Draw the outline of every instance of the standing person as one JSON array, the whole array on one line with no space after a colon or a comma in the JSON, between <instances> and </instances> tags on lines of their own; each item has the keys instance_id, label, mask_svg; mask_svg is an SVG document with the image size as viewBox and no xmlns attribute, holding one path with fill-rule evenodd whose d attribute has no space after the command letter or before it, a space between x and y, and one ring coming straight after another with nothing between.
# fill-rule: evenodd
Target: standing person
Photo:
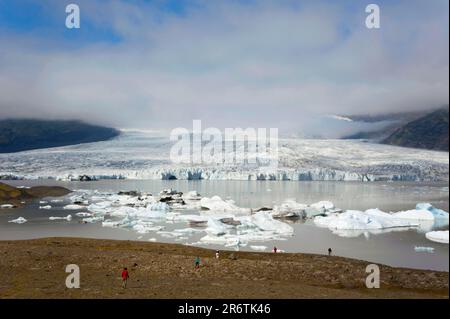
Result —
<instances>
[{"instance_id":1,"label":"standing person","mask_svg":"<svg viewBox=\"0 0 450 319\"><path fill-rule=\"evenodd\" d=\"M273 253L277 253L278 250L276 246L273 248Z\"/></svg>"},{"instance_id":2,"label":"standing person","mask_svg":"<svg viewBox=\"0 0 450 319\"><path fill-rule=\"evenodd\" d=\"M127 286L127 282L129 278L129 273L126 267L125 268L124 267L121 275L122 279L122 287L125 289Z\"/></svg>"},{"instance_id":3,"label":"standing person","mask_svg":"<svg viewBox=\"0 0 450 319\"><path fill-rule=\"evenodd\" d=\"M200 267L200 257L197 256L195 259L195 269L199 269Z\"/></svg>"},{"instance_id":4,"label":"standing person","mask_svg":"<svg viewBox=\"0 0 450 319\"><path fill-rule=\"evenodd\" d=\"M215 255L216 259L219 259L220 255L220 254L219 250L217 250Z\"/></svg>"},{"instance_id":5,"label":"standing person","mask_svg":"<svg viewBox=\"0 0 450 319\"><path fill-rule=\"evenodd\" d=\"M331 256L332 252L332 249L330 248L328 248L328 256Z\"/></svg>"}]
</instances>

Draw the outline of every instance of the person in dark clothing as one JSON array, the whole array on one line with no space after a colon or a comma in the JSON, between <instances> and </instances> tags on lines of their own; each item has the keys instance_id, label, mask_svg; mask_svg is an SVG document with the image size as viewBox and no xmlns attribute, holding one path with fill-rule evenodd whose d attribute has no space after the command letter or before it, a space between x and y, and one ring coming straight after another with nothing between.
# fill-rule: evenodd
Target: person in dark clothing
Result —
<instances>
[{"instance_id":1,"label":"person in dark clothing","mask_svg":"<svg viewBox=\"0 0 450 319\"><path fill-rule=\"evenodd\" d=\"M331 256L332 254L332 249L330 248L328 248L328 256Z\"/></svg>"}]
</instances>

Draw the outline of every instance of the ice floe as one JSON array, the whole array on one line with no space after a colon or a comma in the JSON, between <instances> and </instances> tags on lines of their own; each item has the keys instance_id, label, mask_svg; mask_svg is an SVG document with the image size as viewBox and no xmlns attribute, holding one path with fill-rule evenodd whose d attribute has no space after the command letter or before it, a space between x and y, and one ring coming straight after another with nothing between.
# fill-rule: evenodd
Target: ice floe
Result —
<instances>
[{"instance_id":1,"label":"ice floe","mask_svg":"<svg viewBox=\"0 0 450 319\"><path fill-rule=\"evenodd\" d=\"M39 206L39 209L44 210L48 210L52 209L52 206L50 205L47 205L43 206Z\"/></svg>"},{"instance_id":2,"label":"ice floe","mask_svg":"<svg viewBox=\"0 0 450 319\"><path fill-rule=\"evenodd\" d=\"M421 252L434 253L435 249L432 247L415 246L414 250L417 252Z\"/></svg>"},{"instance_id":3,"label":"ice floe","mask_svg":"<svg viewBox=\"0 0 450 319\"><path fill-rule=\"evenodd\" d=\"M13 204L2 204L1 206L0 204L0 209L11 209L15 207Z\"/></svg>"},{"instance_id":4,"label":"ice floe","mask_svg":"<svg viewBox=\"0 0 450 319\"><path fill-rule=\"evenodd\" d=\"M64 210L81 210L86 208L87 207L75 204L70 204L63 207Z\"/></svg>"},{"instance_id":5,"label":"ice floe","mask_svg":"<svg viewBox=\"0 0 450 319\"><path fill-rule=\"evenodd\" d=\"M72 216L70 215L65 216L67 217L49 217L49 220L63 220L70 221L72 220Z\"/></svg>"},{"instance_id":6,"label":"ice floe","mask_svg":"<svg viewBox=\"0 0 450 319\"><path fill-rule=\"evenodd\" d=\"M429 232L425 234L426 238L430 240L431 241L440 243L449 244L449 232L448 230L446 231L435 231Z\"/></svg>"},{"instance_id":7,"label":"ice floe","mask_svg":"<svg viewBox=\"0 0 450 319\"><path fill-rule=\"evenodd\" d=\"M18 218L13 220L7 221L10 223L22 224L27 222L27 220L25 218L21 217Z\"/></svg>"}]
</instances>

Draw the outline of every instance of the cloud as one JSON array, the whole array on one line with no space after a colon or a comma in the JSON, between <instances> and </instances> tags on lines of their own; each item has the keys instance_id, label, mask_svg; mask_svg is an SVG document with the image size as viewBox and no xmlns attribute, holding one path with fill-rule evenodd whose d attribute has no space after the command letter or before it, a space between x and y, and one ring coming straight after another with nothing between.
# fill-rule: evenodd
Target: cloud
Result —
<instances>
[{"instance_id":1,"label":"cloud","mask_svg":"<svg viewBox=\"0 0 450 319\"><path fill-rule=\"evenodd\" d=\"M360 114L415 110L448 104L448 55L448 1L384 1L380 1L382 17L380 30L365 29L365 1L353 1L351 5L327 1L194 1L180 1L181 10L163 7L163 2L78 1L82 15L80 31L68 30L54 22L51 28L36 26L25 32L0 27L0 117L21 116L55 118L74 118L121 127L166 128L191 125L193 119L201 119L208 125L223 127L249 126L282 128L301 131L309 120L321 114ZM53 19L66 19L54 10L65 10L51 1L42 10ZM84 32L77 36L69 32Z\"/></svg>"}]
</instances>

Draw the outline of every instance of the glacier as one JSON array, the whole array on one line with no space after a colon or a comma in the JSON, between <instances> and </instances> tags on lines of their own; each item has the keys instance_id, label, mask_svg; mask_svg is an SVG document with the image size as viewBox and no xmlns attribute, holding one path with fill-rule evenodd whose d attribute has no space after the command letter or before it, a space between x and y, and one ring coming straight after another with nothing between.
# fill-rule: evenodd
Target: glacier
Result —
<instances>
[{"instance_id":1,"label":"glacier","mask_svg":"<svg viewBox=\"0 0 450 319\"><path fill-rule=\"evenodd\" d=\"M200 165L174 164L169 160L170 149L173 144L167 137L154 133L126 131L113 140L86 144L5 154L0 154L0 179L54 179L68 181L109 179L210 180L272 180L295 181L448 181L449 169L448 152L420 150L377 144L356 140L319 140L287 138L280 139L278 152L279 156L277 168L260 167L248 165Z\"/></svg>"}]
</instances>

